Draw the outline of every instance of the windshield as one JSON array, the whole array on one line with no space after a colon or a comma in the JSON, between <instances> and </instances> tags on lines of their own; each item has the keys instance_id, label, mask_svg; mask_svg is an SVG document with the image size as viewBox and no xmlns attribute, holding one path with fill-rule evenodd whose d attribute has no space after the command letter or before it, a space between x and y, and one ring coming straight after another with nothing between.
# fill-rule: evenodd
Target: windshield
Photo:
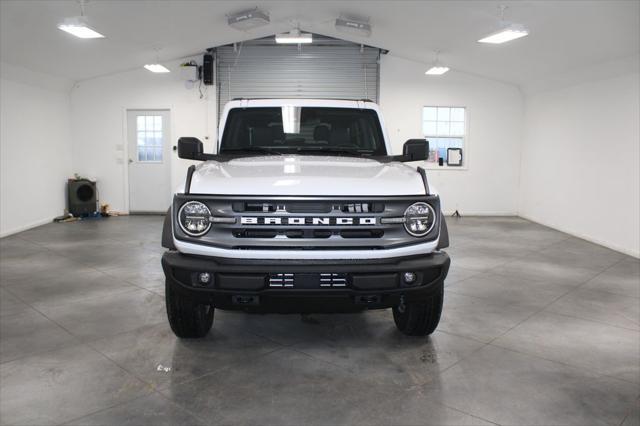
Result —
<instances>
[{"instance_id":1,"label":"windshield","mask_svg":"<svg viewBox=\"0 0 640 426\"><path fill-rule=\"evenodd\" d=\"M257 152L278 154L289 153L325 153L355 155L387 155L384 140L377 113L373 110L367 109L283 106L281 107L265 107L235 108L230 110L226 122L220 146L220 153Z\"/></svg>"}]
</instances>

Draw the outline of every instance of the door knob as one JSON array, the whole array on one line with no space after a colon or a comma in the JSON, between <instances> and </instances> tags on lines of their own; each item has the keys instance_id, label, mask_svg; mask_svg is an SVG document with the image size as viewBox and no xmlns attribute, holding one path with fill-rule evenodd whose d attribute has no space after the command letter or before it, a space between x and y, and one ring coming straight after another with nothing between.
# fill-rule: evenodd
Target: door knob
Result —
<instances>
[{"instance_id":1,"label":"door knob","mask_svg":"<svg viewBox=\"0 0 640 426\"><path fill-rule=\"evenodd\" d=\"M128 161L129 164L133 163L133 161L134 160L130 159Z\"/></svg>"}]
</instances>

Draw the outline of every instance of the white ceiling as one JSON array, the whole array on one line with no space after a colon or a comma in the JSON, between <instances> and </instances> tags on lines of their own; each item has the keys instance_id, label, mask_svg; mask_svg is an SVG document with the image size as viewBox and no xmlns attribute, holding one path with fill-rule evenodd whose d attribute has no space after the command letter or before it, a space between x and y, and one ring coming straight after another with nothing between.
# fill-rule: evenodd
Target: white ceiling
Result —
<instances>
[{"instance_id":1,"label":"white ceiling","mask_svg":"<svg viewBox=\"0 0 640 426\"><path fill-rule=\"evenodd\" d=\"M160 48L160 60L176 59L199 53L209 47L265 36L290 29L292 21L299 22L302 29L388 49L391 54L426 63L433 62L435 50L441 50L440 59L455 70L514 84L526 90L559 73L580 73L584 68L614 61L629 65L621 59L638 56L640 49L640 0L567 1L281 1L139 1L90 1L85 9L90 23L108 38L97 40L80 40L58 30L55 26L66 17L79 15L79 4L74 0L1 0L0 5L0 61L77 81L139 67L155 60L154 48ZM497 9L499 4L508 4L506 19L528 26L531 36L502 45L481 45L475 41L498 27ZM241 32L227 27L225 14L257 6L271 14L271 24L249 32ZM363 39L337 32L332 23L340 13L368 17L373 27L372 37Z\"/></svg>"}]
</instances>

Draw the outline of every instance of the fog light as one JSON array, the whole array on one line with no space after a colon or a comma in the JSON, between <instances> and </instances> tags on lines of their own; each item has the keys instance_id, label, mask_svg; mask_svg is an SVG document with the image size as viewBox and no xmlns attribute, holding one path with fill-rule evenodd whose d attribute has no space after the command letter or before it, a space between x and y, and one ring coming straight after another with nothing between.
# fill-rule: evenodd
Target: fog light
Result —
<instances>
[{"instance_id":1,"label":"fog light","mask_svg":"<svg viewBox=\"0 0 640 426\"><path fill-rule=\"evenodd\" d=\"M416 280L416 274L412 272L405 272L403 275L403 279L405 283L410 284L414 283Z\"/></svg>"},{"instance_id":2,"label":"fog light","mask_svg":"<svg viewBox=\"0 0 640 426\"><path fill-rule=\"evenodd\" d=\"M199 278L200 283L205 284L209 283L211 277L209 273L207 272L203 272L198 275L198 280Z\"/></svg>"}]
</instances>

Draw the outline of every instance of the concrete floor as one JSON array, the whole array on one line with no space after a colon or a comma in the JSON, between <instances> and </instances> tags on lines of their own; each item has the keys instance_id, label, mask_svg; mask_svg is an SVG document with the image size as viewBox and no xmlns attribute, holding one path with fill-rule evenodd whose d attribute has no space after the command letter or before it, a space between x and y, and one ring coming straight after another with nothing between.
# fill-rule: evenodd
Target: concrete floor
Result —
<instances>
[{"instance_id":1,"label":"concrete floor","mask_svg":"<svg viewBox=\"0 0 640 426\"><path fill-rule=\"evenodd\" d=\"M640 261L518 218L466 218L450 221L452 268L447 284L443 321L432 338L407 338L396 332L390 311L330 316L254 316L217 311L212 333L202 341L178 341L170 331L164 310L159 217L126 217L67 224L51 224L0 240L0 423L5 424L305 424L418 424L457 425L496 424L511 425L640 425Z\"/></svg>"}]
</instances>

